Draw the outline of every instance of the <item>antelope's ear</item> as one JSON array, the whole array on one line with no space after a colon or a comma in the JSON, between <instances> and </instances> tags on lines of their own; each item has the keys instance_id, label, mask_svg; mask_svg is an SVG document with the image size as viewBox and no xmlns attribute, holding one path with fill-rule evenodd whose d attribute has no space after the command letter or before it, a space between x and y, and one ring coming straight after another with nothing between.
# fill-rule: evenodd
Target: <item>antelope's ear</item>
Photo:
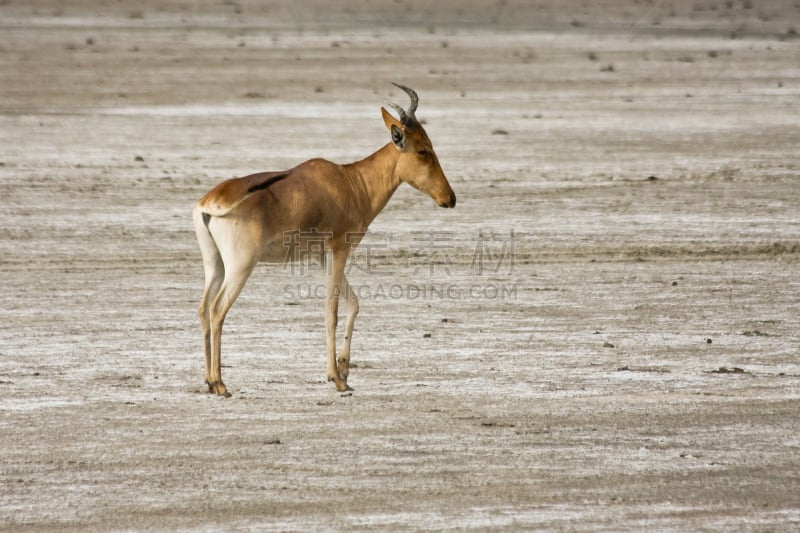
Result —
<instances>
[{"instance_id":1,"label":"antelope's ear","mask_svg":"<svg viewBox=\"0 0 800 533\"><path fill-rule=\"evenodd\" d=\"M387 111L385 107L381 107L381 111L384 122L387 128L391 131L391 127L395 126L401 129L403 127L402 123L393 116Z\"/></svg>"},{"instance_id":2,"label":"antelope's ear","mask_svg":"<svg viewBox=\"0 0 800 533\"><path fill-rule=\"evenodd\" d=\"M401 129L395 126L391 126L391 131L392 141L396 148L401 151L404 151L406 147L406 136L405 132Z\"/></svg>"},{"instance_id":3,"label":"antelope's ear","mask_svg":"<svg viewBox=\"0 0 800 533\"><path fill-rule=\"evenodd\" d=\"M392 141L396 148L401 151L405 150L407 144L407 140L405 130L401 122L394 118L386 109L382 107L381 110L384 122L391 135Z\"/></svg>"}]
</instances>

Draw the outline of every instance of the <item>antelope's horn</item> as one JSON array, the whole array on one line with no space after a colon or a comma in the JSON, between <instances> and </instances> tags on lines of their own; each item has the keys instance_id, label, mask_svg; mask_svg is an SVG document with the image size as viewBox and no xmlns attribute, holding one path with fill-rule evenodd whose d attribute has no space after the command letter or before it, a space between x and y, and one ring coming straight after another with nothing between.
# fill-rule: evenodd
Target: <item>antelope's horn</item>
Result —
<instances>
[{"instance_id":1,"label":"antelope's horn","mask_svg":"<svg viewBox=\"0 0 800 533\"><path fill-rule=\"evenodd\" d=\"M402 123L406 123L408 121L408 117L404 109L398 105L395 104L390 102L385 102L396 111Z\"/></svg>"},{"instance_id":2,"label":"antelope's horn","mask_svg":"<svg viewBox=\"0 0 800 533\"><path fill-rule=\"evenodd\" d=\"M418 96L416 92L408 87L397 83L393 82L393 86L394 85L405 92L409 96L411 103L406 113L410 118L415 118L415 112L417 108L418 104Z\"/></svg>"}]
</instances>

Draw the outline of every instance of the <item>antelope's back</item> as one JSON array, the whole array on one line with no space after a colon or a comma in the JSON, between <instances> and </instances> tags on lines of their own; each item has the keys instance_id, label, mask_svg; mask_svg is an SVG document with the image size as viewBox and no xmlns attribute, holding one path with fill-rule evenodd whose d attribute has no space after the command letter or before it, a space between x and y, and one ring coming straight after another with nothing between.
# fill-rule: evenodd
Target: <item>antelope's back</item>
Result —
<instances>
[{"instance_id":1,"label":"antelope's back","mask_svg":"<svg viewBox=\"0 0 800 533\"><path fill-rule=\"evenodd\" d=\"M280 171L278 172L264 172L238 178L232 178L222 182L210 190L199 200L198 205L202 211L213 216L223 216L231 211L248 197L257 191L265 189L288 176L290 171Z\"/></svg>"}]
</instances>

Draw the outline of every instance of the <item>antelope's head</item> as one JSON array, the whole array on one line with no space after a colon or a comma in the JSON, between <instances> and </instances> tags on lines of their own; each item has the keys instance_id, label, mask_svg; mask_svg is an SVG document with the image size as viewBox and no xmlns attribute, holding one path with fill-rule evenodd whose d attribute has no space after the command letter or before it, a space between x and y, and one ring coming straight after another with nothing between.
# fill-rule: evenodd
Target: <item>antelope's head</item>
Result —
<instances>
[{"instance_id":1,"label":"antelope's head","mask_svg":"<svg viewBox=\"0 0 800 533\"><path fill-rule=\"evenodd\" d=\"M411 103L407 111L394 104L389 104L398 114L400 120L395 119L385 108L381 108L384 122L391 135L392 142L399 153L395 172L400 179L428 195L441 207L455 208L456 197L441 167L431 142L424 129L415 116L419 98L414 90L398 84L394 84L409 95Z\"/></svg>"}]
</instances>

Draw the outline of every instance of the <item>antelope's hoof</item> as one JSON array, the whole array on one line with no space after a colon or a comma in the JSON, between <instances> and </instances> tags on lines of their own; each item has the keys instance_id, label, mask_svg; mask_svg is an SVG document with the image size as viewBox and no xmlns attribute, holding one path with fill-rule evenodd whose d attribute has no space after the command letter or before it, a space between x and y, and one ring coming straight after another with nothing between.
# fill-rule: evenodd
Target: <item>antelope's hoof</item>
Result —
<instances>
[{"instance_id":1,"label":"antelope's hoof","mask_svg":"<svg viewBox=\"0 0 800 533\"><path fill-rule=\"evenodd\" d=\"M227 390L225 384L221 381L214 382L208 383L209 389L209 393L210 393L227 398L231 397L231 394Z\"/></svg>"},{"instance_id":2,"label":"antelope's hoof","mask_svg":"<svg viewBox=\"0 0 800 533\"><path fill-rule=\"evenodd\" d=\"M327 381L333 381L338 392L343 392L352 391L353 389L347 385L346 380L336 377L329 376Z\"/></svg>"},{"instance_id":3,"label":"antelope's hoof","mask_svg":"<svg viewBox=\"0 0 800 533\"><path fill-rule=\"evenodd\" d=\"M350 386L349 387L345 381L340 381L342 382L336 382L336 388L337 392L342 392L353 391L353 390Z\"/></svg>"}]
</instances>

